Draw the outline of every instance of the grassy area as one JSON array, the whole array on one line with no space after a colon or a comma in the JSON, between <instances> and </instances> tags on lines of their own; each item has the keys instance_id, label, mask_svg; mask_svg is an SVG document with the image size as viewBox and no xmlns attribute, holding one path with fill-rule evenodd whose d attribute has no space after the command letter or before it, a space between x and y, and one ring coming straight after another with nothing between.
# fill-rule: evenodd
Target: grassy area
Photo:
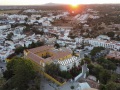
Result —
<instances>
[{"instance_id":1,"label":"grassy area","mask_svg":"<svg viewBox=\"0 0 120 90\"><path fill-rule=\"evenodd\" d=\"M6 14L11 13L12 14L17 13L21 10L2 10L1 9L0 14L5 13Z\"/></svg>"}]
</instances>

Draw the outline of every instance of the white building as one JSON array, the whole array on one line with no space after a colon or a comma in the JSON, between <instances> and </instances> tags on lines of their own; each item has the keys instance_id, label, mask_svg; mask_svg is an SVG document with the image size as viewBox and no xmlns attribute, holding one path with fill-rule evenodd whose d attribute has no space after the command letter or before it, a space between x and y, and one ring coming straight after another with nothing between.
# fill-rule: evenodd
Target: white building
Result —
<instances>
[{"instance_id":1,"label":"white building","mask_svg":"<svg viewBox=\"0 0 120 90\"><path fill-rule=\"evenodd\" d=\"M115 50L120 51L120 42L116 41L110 41L110 38L107 36L101 35L96 38L95 39L91 38L84 38L86 39L80 38L75 38L76 43L83 43L81 42L87 43L93 46L93 47L97 47L100 46L106 48L107 48Z\"/></svg>"},{"instance_id":2,"label":"white building","mask_svg":"<svg viewBox=\"0 0 120 90\"><path fill-rule=\"evenodd\" d=\"M105 40L111 40L109 39L111 38L106 35L100 35L96 38L98 39Z\"/></svg>"},{"instance_id":3,"label":"white building","mask_svg":"<svg viewBox=\"0 0 120 90\"><path fill-rule=\"evenodd\" d=\"M60 69L63 71L67 71L71 69L74 65L74 63L77 67L79 65L80 59L80 58L74 56L70 58L62 61L58 60L57 64L61 65L60 66Z\"/></svg>"},{"instance_id":4,"label":"white building","mask_svg":"<svg viewBox=\"0 0 120 90\"><path fill-rule=\"evenodd\" d=\"M37 13L39 12L34 9L28 9L23 11L26 13Z\"/></svg>"},{"instance_id":5,"label":"white building","mask_svg":"<svg viewBox=\"0 0 120 90\"><path fill-rule=\"evenodd\" d=\"M0 25L0 30L4 30L12 28L11 27L10 23L9 25Z\"/></svg>"},{"instance_id":6,"label":"white building","mask_svg":"<svg viewBox=\"0 0 120 90\"><path fill-rule=\"evenodd\" d=\"M4 62L7 62L5 61L8 56L13 53L14 53L14 51L8 48L5 48L4 46L4 48L0 50L0 60Z\"/></svg>"},{"instance_id":7,"label":"white building","mask_svg":"<svg viewBox=\"0 0 120 90\"><path fill-rule=\"evenodd\" d=\"M31 19L36 20L37 17L39 17L40 19L41 15L31 15Z\"/></svg>"},{"instance_id":8,"label":"white building","mask_svg":"<svg viewBox=\"0 0 120 90\"><path fill-rule=\"evenodd\" d=\"M79 37L75 38L76 43L82 43L84 39L82 37L78 38Z\"/></svg>"},{"instance_id":9,"label":"white building","mask_svg":"<svg viewBox=\"0 0 120 90\"><path fill-rule=\"evenodd\" d=\"M97 39L90 39L89 38L88 43L96 47L99 46L106 48L110 48L111 49L120 51L120 42L114 41L110 41Z\"/></svg>"},{"instance_id":10,"label":"white building","mask_svg":"<svg viewBox=\"0 0 120 90\"><path fill-rule=\"evenodd\" d=\"M51 25L50 21L45 21L41 23L43 24L41 25L46 26L51 26Z\"/></svg>"},{"instance_id":11,"label":"white building","mask_svg":"<svg viewBox=\"0 0 120 90\"><path fill-rule=\"evenodd\" d=\"M59 64L61 71L66 71L71 69L74 65L74 63L77 67L78 66L81 59L81 58L73 56L72 57L72 53L71 49L65 48L56 49L52 46L43 46L39 47L27 50L27 53L26 50L24 55L26 55L24 56L32 60L40 65L44 68L45 65L48 64L52 63ZM43 58L43 56L47 56L45 55L51 55L47 58Z\"/></svg>"},{"instance_id":12,"label":"white building","mask_svg":"<svg viewBox=\"0 0 120 90\"><path fill-rule=\"evenodd\" d=\"M27 18L29 17L26 15L22 15L12 14L14 15L9 15L8 18L9 19L13 20L12 19L25 20L23 19Z\"/></svg>"}]
</instances>

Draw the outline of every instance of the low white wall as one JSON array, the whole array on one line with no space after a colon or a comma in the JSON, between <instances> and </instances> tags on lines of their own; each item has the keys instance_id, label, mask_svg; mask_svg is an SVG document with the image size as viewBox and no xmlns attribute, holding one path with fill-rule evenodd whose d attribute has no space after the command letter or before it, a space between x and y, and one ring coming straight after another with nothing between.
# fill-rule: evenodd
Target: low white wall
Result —
<instances>
[{"instance_id":1,"label":"low white wall","mask_svg":"<svg viewBox=\"0 0 120 90\"><path fill-rule=\"evenodd\" d=\"M79 75L74 78L74 81L77 81L83 74L84 73L80 73Z\"/></svg>"}]
</instances>

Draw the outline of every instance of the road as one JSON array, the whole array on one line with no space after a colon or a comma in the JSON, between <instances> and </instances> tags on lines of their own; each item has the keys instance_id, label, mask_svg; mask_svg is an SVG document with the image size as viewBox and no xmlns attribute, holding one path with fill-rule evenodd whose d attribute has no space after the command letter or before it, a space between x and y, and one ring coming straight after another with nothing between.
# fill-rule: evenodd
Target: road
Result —
<instances>
[{"instance_id":1,"label":"road","mask_svg":"<svg viewBox=\"0 0 120 90\"><path fill-rule=\"evenodd\" d=\"M75 86L73 87L77 88L78 83L77 85L78 82L69 82L71 81L66 82L63 86L58 86L54 83L52 83L52 82L45 79L46 78L41 78L41 86L40 84L41 90L71 90L71 86Z\"/></svg>"},{"instance_id":2,"label":"road","mask_svg":"<svg viewBox=\"0 0 120 90\"><path fill-rule=\"evenodd\" d=\"M78 80L83 79L86 74L87 70L87 64L84 64L82 67L82 76L77 79L76 81L80 81Z\"/></svg>"},{"instance_id":3,"label":"road","mask_svg":"<svg viewBox=\"0 0 120 90\"><path fill-rule=\"evenodd\" d=\"M4 63L0 61L0 67L3 67L1 68L0 69L0 77L4 76L3 75L3 71L7 70L6 69L6 63ZM3 69L2 70L2 68L3 68Z\"/></svg>"},{"instance_id":4,"label":"road","mask_svg":"<svg viewBox=\"0 0 120 90\"><path fill-rule=\"evenodd\" d=\"M82 50L80 53L80 58L83 59L84 57L84 52Z\"/></svg>"},{"instance_id":5,"label":"road","mask_svg":"<svg viewBox=\"0 0 120 90\"><path fill-rule=\"evenodd\" d=\"M76 89L78 86L78 82L67 82L66 84L58 88L57 90L72 90L71 88L71 86L74 86L74 89L73 90L77 90Z\"/></svg>"},{"instance_id":6,"label":"road","mask_svg":"<svg viewBox=\"0 0 120 90\"><path fill-rule=\"evenodd\" d=\"M85 54L90 53L90 51L88 50L83 51L83 49L80 53L80 57L83 59Z\"/></svg>"},{"instance_id":7,"label":"road","mask_svg":"<svg viewBox=\"0 0 120 90\"><path fill-rule=\"evenodd\" d=\"M6 71L6 63L0 61L0 67L3 67Z\"/></svg>"},{"instance_id":8,"label":"road","mask_svg":"<svg viewBox=\"0 0 120 90\"><path fill-rule=\"evenodd\" d=\"M117 66L116 73L119 74L120 74L120 66Z\"/></svg>"},{"instance_id":9,"label":"road","mask_svg":"<svg viewBox=\"0 0 120 90\"><path fill-rule=\"evenodd\" d=\"M82 66L83 70L83 74L86 74L87 70L87 64L85 64Z\"/></svg>"},{"instance_id":10,"label":"road","mask_svg":"<svg viewBox=\"0 0 120 90\"><path fill-rule=\"evenodd\" d=\"M50 81L46 80L46 78L42 76L41 75L41 79L40 90L55 90L55 86L56 88L55 84L53 85L54 84Z\"/></svg>"}]
</instances>

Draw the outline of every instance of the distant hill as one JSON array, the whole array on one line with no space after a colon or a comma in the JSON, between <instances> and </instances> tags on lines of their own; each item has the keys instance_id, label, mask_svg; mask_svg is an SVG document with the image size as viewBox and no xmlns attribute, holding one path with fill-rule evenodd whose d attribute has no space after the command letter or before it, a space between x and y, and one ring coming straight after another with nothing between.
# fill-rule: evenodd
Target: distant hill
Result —
<instances>
[{"instance_id":1,"label":"distant hill","mask_svg":"<svg viewBox=\"0 0 120 90\"><path fill-rule=\"evenodd\" d=\"M64 5L66 4L62 4L54 3L47 3L40 6L59 6Z\"/></svg>"}]
</instances>

